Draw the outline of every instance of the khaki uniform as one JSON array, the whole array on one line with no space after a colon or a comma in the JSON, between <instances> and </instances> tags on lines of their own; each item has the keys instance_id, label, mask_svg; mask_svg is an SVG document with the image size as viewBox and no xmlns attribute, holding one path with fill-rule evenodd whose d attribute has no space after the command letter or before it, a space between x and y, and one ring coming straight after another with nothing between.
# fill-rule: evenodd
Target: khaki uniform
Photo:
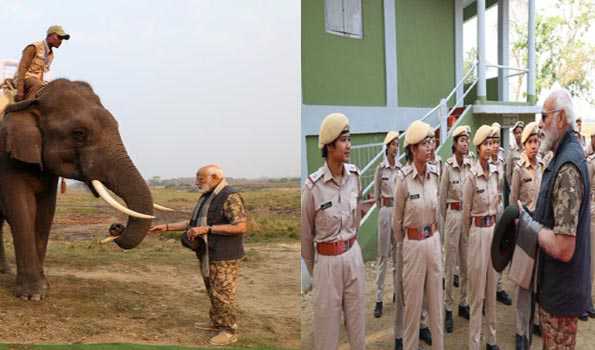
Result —
<instances>
[{"instance_id":1,"label":"khaki uniform","mask_svg":"<svg viewBox=\"0 0 595 350\"><path fill-rule=\"evenodd\" d=\"M512 173L516 163L521 159L521 155L523 154L523 149L519 146L514 146L516 147L511 147L506 157L505 164L505 175L506 181L511 187L512 181Z\"/></svg>"},{"instance_id":2,"label":"khaki uniform","mask_svg":"<svg viewBox=\"0 0 595 350\"><path fill-rule=\"evenodd\" d=\"M471 166L471 161L464 156L462 166L459 166L454 155L446 161L440 184L440 209L441 217L444 218L444 233L446 244L446 294L445 305L447 311L452 311L453 307L453 290L452 279L458 262L460 264L461 290L461 295L460 304L467 305L467 272L466 268L467 260L467 239L462 233L463 228L462 213L463 185Z\"/></svg>"},{"instance_id":3,"label":"khaki uniform","mask_svg":"<svg viewBox=\"0 0 595 350\"><path fill-rule=\"evenodd\" d=\"M536 165L532 165L527 156L523 153L520 160L514 164L514 169L512 174L510 200L511 205L516 205L519 200L532 211L535 209L537 199L539 191L544 168L543 162L538 159ZM527 328L529 325L530 307L530 292L523 288L517 285L516 310L516 334L523 336L529 336L531 330ZM533 318L536 322L537 317Z\"/></svg>"},{"instance_id":4,"label":"khaki uniform","mask_svg":"<svg viewBox=\"0 0 595 350\"><path fill-rule=\"evenodd\" d=\"M494 218L500 205L498 189L498 169L494 164L490 164L487 179L478 160L472 165L471 170L463 187L463 217L464 234L468 236L468 246L469 252L473 252L474 258L467 260L467 271L469 278L470 308L470 330L469 349L474 350L480 349L481 341L480 342L482 323L482 307L485 301L485 310L487 321L488 331L487 344L496 345L496 284L497 274L492 265L490 252L495 222ZM483 227L477 225L476 220L490 216L491 225L486 218Z\"/></svg>"},{"instance_id":5,"label":"khaki uniform","mask_svg":"<svg viewBox=\"0 0 595 350\"><path fill-rule=\"evenodd\" d=\"M353 165L345 163L343 176L339 179L335 178L326 164L306 179L302 194L301 209L301 252L308 269L313 276L313 319L314 349L319 350L338 349L340 323L343 315L351 349L360 350L365 348L365 269L360 247L356 240L348 250L339 255L324 255L315 253L315 244L348 241L356 237L360 219L358 209L358 202L361 190L359 170Z\"/></svg>"},{"instance_id":6,"label":"khaki uniform","mask_svg":"<svg viewBox=\"0 0 595 350\"><path fill-rule=\"evenodd\" d=\"M385 274L389 259L393 257L393 276L397 277L394 271L396 267L394 249L394 236L392 232L392 219L394 207L394 191L397 177L400 172L400 166L397 161L392 168L386 159L376 168L375 177L374 197L376 200L376 204L379 209L378 214L377 258L376 295L376 302L383 302ZM393 286L397 287L396 280Z\"/></svg>"},{"instance_id":7,"label":"khaki uniform","mask_svg":"<svg viewBox=\"0 0 595 350\"><path fill-rule=\"evenodd\" d=\"M432 164L426 164L426 174L419 174L413 165L407 165L402 168L403 176L397 180L395 197L394 230L397 242L402 242L404 322L404 349L417 349L419 342L418 333L423 301L426 294L430 320L430 328L433 336L432 349L443 349L443 308L442 273L440 234L437 229L438 207L438 171ZM424 239L412 239L413 235L428 234L433 231L432 235Z\"/></svg>"},{"instance_id":8,"label":"khaki uniform","mask_svg":"<svg viewBox=\"0 0 595 350\"><path fill-rule=\"evenodd\" d=\"M48 72L53 61L54 55L46 40L42 40L29 45L24 50L15 77L18 93L23 94L26 100L33 98L38 90L45 84L44 78L44 74Z\"/></svg>"}]
</instances>

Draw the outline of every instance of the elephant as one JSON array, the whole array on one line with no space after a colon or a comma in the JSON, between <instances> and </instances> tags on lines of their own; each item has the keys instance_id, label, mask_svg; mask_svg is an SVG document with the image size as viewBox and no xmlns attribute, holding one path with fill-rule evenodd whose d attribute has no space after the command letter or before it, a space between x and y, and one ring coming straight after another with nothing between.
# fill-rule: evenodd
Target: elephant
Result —
<instances>
[{"instance_id":1,"label":"elephant","mask_svg":"<svg viewBox=\"0 0 595 350\"><path fill-rule=\"evenodd\" d=\"M104 199L129 215L126 226L120 225L114 236L114 242L123 249L135 248L145 237L153 219L153 201L149 187L129 157L118 130L118 122L103 105L91 86L87 82L58 79L49 83L32 99L8 105L0 122L0 229L5 221L10 225L14 243L16 263L16 296L25 300L42 300L47 294L49 285L44 273L44 264L49 236L55 212L58 182L59 177L81 181L88 186L93 195ZM0 271L8 271L2 239L0 230ZM120 204L110 197L105 187L124 200L126 207Z\"/></svg>"}]
</instances>

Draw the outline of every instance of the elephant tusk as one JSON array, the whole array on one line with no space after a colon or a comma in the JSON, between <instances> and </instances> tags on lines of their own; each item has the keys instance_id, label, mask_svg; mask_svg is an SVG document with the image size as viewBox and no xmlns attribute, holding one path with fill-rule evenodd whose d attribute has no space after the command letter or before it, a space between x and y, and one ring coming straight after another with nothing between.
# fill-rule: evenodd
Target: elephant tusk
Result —
<instances>
[{"instance_id":1,"label":"elephant tusk","mask_svg":"<svg viewBox=\"0 0 595 350\"><path fill-rule=\"evenodd\" d=\"M174 211L176 210L166 207L162 206L158 204L154 203L153 206L155 209L163 211Z\"/></svg>"},{"instance_id":2,"label":"elephant tusk","mask_svg":"<svg viewBox=\"0 0 595 350\"><path fill-rule=\"evenodd\" d=\"M119 237L120 236L110 236L100 241L100 243L104 244L113 241Z\"/></svg>"},{"instance_id":3,"label":"elephant tusk","mask_svg":"<svg viewBox=\"0 0 595 350\"><path fill-rule=\"evenodd\" d=\"M107 191L104 185L100 181L96 180L92 180L91 182L94 188L101 197L105 201L114 208L130 216L138 218L147 219L154 219L154 216L145 214L139 213L128 208L117 202Z\"/></svg>"}]
</instances>

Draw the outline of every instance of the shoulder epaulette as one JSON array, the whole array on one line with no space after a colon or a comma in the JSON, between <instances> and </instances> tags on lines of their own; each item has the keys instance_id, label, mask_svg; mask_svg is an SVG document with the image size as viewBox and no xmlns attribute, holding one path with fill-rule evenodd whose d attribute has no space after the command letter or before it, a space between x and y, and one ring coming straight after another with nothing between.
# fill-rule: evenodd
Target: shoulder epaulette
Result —
<instances>
[{"instance_id":1,"label":"shoulder epaulette","mask_svg":"<svg viewBox=\"0 0 595 350\"><path fill-rule=\"evenodd\" d=\"M351 173L353 173L359 176L360 174L360 172L356 165L352 164L346 164L346 166L347 170Z\"/></svg>"},{"instance_id":2,"label":"shoulder epaulette","mask_svg":"<svg viewBox=\"0 0 595 350\"><path fill-rule=\"evenodd\" d=\"M595 159L595 153L594 153L590 155L586 158L587 161L591 161L591 160Z\"/></svg>"},{"instance_id":3,"label":"shoulder epaulette","mask_svg":"<svg viewBox=\"0 0 595 350\"><path fill-rule=\"evenodd\" d=\"M402 171L403 176L406 176L413 172L413 168L409 163L401 168L401 173Z\"/></svg>"},{"instance_id":4,"label":"shoulder epaulette","mask_svg":"<svg viewBox=\"0 0 595 350\"><path fill-rule=\"evenodd\" d=\"M449 158L448 158L446 162L449 165L453 166L456 161L453 157Z\"/></svg>"},{"instance_id":5,"label":"shoulder epaulette","mask_svg":"<svg viewBox=\"0 0 595 350\"><path fill-rule=\"evenodd\" d=\"M427 168L430 173L435 173L433 174L439 175L438 168L435 164L427 164Z\"/></svg>"},{"instance_id":6,"label":"shoulder epaulette","mask_svg":"<svg viewBox=\"0 0 595 350\"><path fill-rule=\"evenodd\" d=\"M320 168L320 169L313 173L309 175L305 183L307 185L311 188L313 185L323 177L324 172L322 168Z\"/></svg>"}]
</instances>

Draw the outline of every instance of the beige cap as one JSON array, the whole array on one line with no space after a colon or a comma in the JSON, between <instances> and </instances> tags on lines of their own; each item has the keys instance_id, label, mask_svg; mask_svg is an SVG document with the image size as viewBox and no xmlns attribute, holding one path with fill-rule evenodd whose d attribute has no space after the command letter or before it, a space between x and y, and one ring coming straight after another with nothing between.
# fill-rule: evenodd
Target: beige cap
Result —
<instances>
[{"instance_id":1,"label":"beige cap","mask_svg":"<svg viewBox=\"0 0 595 350\"><path fill-rule=\"evenodd\" d=\"M582 122L582 117L581 116L577 116L575 120L575 122Z\"/></svg>"},{"instance_id":2,"label":"beige cap","mask_svg":"<svg viewBox=\"0 0 595 350\"><path fill-rule=\"evenodd\" d=\"M431 127L426 123L419 120L415 120L417 121L412 122L406 131L405 138L404 146L414 145L424 140L426 137L433 136L433 132Z\"/></svg>"},{"instance_id":3,"label":"beige cap","mask_svg":"<svg viewBox=\"0 0 595 350\"><path fill-rule=\"evenodd\" d=\"M473 142L475 146L479 146L481 144L488 138L493 134L494 128L487 125L482 125L476 132L473 139Z\"/></svg>"},{"instance_id":4,"label":"beige cap","mask_svg":"<svg viewBox=\"0 0 595 350\"><path fill-rule=\"evenodd\" d=\"M384 140L384 144L387 145L397 138L399 137L399 133L396 131L389 131L386 136Z\"/></svg>"},{"instance_id":5,"label":"beige cap","mask_svg":"<svg viewBox=\"0 0 595 350\"><path fill-rule=\"evenodd\" d=\"M531 135L539 135L540 130L539 128L539 124L536 122L531 122L524 128L521 137L521 141L523 145L527 141Z\"/></svg>"},{"instance_id":6,"label":"beige cap","mask_svg":"<svg viewBox=\"0 0 595 350\"><path fill-rule=\"evenodd\" d=\"M525 126L525 125L523 121L517 121L512 128L513 132L516 128L520 127L522 130Z\"/></svg>"},{"instance_id":7,"label":"beige cap","mask_svg":"<svg viewBox=\"0 0 595 350\"><path fill-rule=\"evenodd\" d=\"M321 124L319 135L319 148L322 149L324 145L328 144L332 142L340 136L345 129L349 127L349 120L344 114L340 113L333 113L326 116L323 120Z\"/></svg>"},{"instance_id":8,"label":"beige cap","mask_svg":"<svg viewBox=\"0 0 595 350\"><path fill-rule=\"evenodd\" d=\"M465 125L455 128L455 130L453 132L452 137L455 138L460 135L469 136L470 134L470 127L466 125Z\"/></svg>"},{"instance_id":9,"label":"beige cap","mask_svg":"<svg viewBox=\"0 0 595 350\"><path fill-rule=\"evenodd\" d=\"M56 34L62 38L63 39L68 40L70 39L70 35L66 33L62 27L63 26L57 25L53 25L48 28L47 33L48 37L51 34Z\"/></svg>"},{"instance_id":10,"label":"beige cap","mask_svg":"<svg viewBox=\"0 0 595 350\"><path fill-rule=\"evenodd\" d=\"M495 122L491 125L492 131L490 137L500 138L500 133L501 127L499 123Z\"/></svg>"}]
</instances>

